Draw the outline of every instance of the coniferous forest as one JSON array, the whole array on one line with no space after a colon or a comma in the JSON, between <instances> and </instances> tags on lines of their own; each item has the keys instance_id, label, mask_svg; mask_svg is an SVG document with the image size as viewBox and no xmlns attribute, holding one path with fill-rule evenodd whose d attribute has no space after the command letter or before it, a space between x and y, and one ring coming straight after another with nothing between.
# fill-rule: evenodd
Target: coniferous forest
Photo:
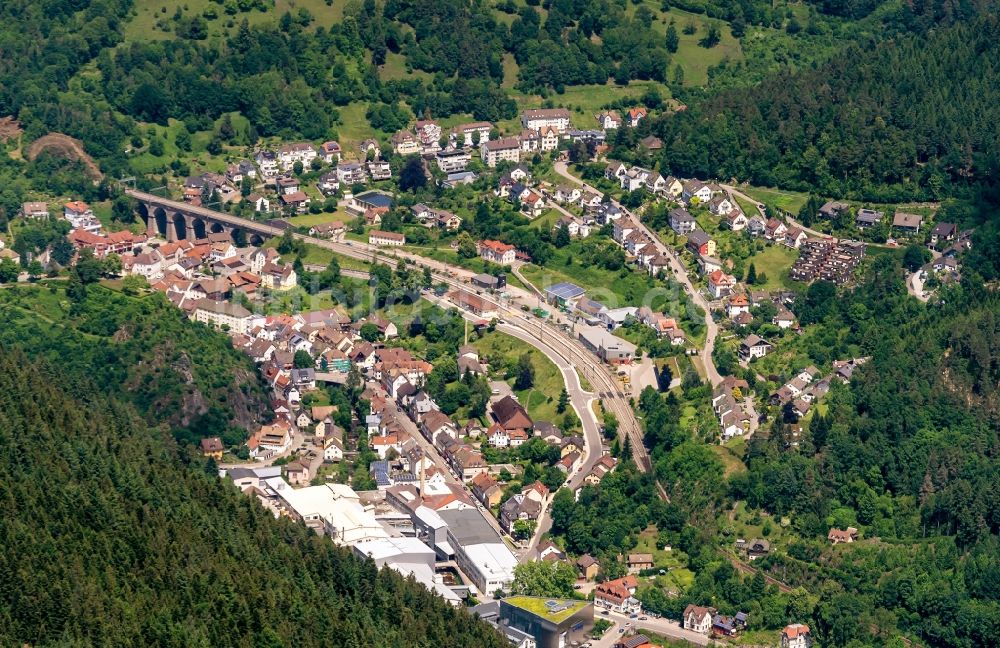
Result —
<instances>
[{"instance_id":1,"label":"coniferous forest","mask_svg":"<svg viewBox=\"0 0 1000 648\"><path fill-rule=\"evenodd\" d=\"M0 521L0 570L0 644L7 646L139 646L212 647L345 646L377 645L399 647L502 647L506 641L466 612L450 607L421 586L388 570L380 571L294 522L276 519L215 474L214 466L192 457L174 441L165 428L147 424L131 405L109 395L83 373L29 357L16 347L0 346L0 497L6 510Z\"/></svg>"}]
</instances>

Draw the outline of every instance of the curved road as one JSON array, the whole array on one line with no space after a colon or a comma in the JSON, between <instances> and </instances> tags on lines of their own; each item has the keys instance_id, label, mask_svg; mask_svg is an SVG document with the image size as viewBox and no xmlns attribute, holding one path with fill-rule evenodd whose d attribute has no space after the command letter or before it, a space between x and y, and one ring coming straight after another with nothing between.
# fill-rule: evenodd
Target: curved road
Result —
<instances>
[{"instance_id":1,"label":"curved road","mask_svg":"<svg viewBox=\"0 0 1000 648\"><path fill-rule=\"evenodd\" d=\"M695 288L689 278L686 270L681 263L674 249L664 244L659 237L641 222L639 218L634 218L640 230L653 241L657 251L668 259L675 279L679 282L692 301L698 306L704 310L704 319L706 330L706 341L703 349L700 354L708 378L713 387L717 385L722 381L722 377L717 370L712 357L715 341L718 335L718 326L712 317L708 302L702 293ZM589 185L569 172L567 164L558 160L554 165L556 173L588 190L603 196L603 192ZM616 200L611 202L628 213Z\"/></svg>"}]
</instances>

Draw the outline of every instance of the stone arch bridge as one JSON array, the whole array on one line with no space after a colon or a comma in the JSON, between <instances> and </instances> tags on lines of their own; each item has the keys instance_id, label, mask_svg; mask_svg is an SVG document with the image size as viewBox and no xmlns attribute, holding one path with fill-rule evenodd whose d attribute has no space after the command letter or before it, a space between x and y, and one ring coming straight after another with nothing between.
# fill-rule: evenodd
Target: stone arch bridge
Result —
<instances>
[{"instance_id":1,"label":"stone arch bridge","mask_svg":"<svg viewBox=\"0 0 1000 648\"><path fill-rule=\"evenodd\" d=\"M266 239L283 234L283 230L270 224L250 220L222 212L173 200L137 190L129 189L125 193L136 201L138 214L146 223L147 235L152 236L160 236L171 242L204 238L210 233L228 232L236 242L242 237L251 245L261 245Z\"/></svg>"}]
</instances>

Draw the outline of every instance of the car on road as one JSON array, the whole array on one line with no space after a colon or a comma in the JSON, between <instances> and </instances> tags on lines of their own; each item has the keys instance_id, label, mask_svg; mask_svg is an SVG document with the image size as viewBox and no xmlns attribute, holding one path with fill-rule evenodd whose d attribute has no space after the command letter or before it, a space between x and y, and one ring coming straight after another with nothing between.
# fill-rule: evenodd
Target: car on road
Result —
<instances>
[{"instance_id":1,"label":"car on road","mask_svg":"<svg viewBox=\"0 0 1000 648\"><path fill-rule=\"evenodd\" d=\"M634 613L629 616L630 619L637 619L639 615Z\"/></svg>"},{"instance_id":2,"label":"car on road","mask_svg":"<svg viewBox=\"0 0 1000 648\"><path fill-rule=\"evenodd\" d=\"M602 609L601 614L607 616L609 615L609 611L607 610L603 610Z\"/></svg>"},{"instance_id":3,"label":"car on road","mask_svg":"<svg viewBox=\"0 0 1000 648\"><path fill-rule=\"evenodd\" d=\"M641 616L640 615L639 620L645 621L648 620L648 617L646 616Z\"/></svg>"}]
</instances>

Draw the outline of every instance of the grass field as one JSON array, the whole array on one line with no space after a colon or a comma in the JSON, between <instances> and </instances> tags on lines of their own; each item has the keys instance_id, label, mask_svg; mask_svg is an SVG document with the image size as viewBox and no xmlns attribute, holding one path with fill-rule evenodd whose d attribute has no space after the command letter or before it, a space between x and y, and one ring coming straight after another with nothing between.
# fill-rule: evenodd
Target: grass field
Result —
<instances>
[{"instance_id":1,"label":"grass field","mask_svg":"<svg viewBox=\"0 0 1000 648\"><path fill-rule=\"evenodd\" d=\"M669 88L663 84L653 81L631 81L627 86L621 86L611 83L600 85L596 84L567 87L562 94L553 93L546 98L539 95L512 94L513 98L517 101L519 110L542 107L548 100L556 107L564 107L572 112L571 118L575 127L583 128L597 128L597 123L595 115L607 104L625 97L639 98L650 89L655 89L666 99L672 97ZM499 122L498 126L509 134L521 131L519 118ZM509 82L505 74L505 85Z\"/></svg>"},{"instance_id":2,"label":"grass field","mask_svg":"<svg viewBox=\"0 0 1000 648\"><path fill-rule=\"evenodd\" d=\"M797 214L809 197L806 193L782 190L781 189L761 187L740 187L741 191L758 201L777 207L793 214Z\"/></svg>"},{"instance_id":3,"label":"grass field","mask_svg":"<svg viewBox=\"0 0 1000 648\"><path fill-rule=\"evenodd\" d=\"M310 28L322 26L328 28L342 19L345 2L338 0L328 5L325 0L274 0L273 7L266 12L256 11L227 15L221 5L211 0L145 0L137 4L133 16L125 27L125 42L141 40L160 40L171 37L173 24L171 19L179 7L185 17L196 16L205 17L209 27L209 38L223 37L235 31L244 18L253 26L269 23L277 24L280 16L287 12L295 15L302 9L307 10L313 18ZM168 31L158 28L157 23L166 24ZM212 18L206 12L214 12L216 17Z\"/></svg>"},{"instance_id":4,"label":"grass field","mask_svg":"<svg viewBox=\"0 0 1000 648\"><path fill-rule=\"evenodd\" d=\"M730 475L747 471L746 467L743 463L740 458L742 451L727 444L726 446L712 445L711 448L721 460L725 467L725 475L728 479ZM742 439L734 439L738 441L745 447L746 442Z\"/></svg>"},{"instance_id":5,"label":"grass field","mask_svg":"<svg viewBox=\"0 0 1000 648\"><path fill-rule=\"evenodd\" d=\"M786 287L790 280L788 271L798 256L796 251L783 245L769 245L762 251L751 257L747 262L746 267L753 263L758 274L765 273L767 280L763 285L754 287L758 289L773 290Z\"/></svg>"},{"instance_id":6,"label":"grass field","mask_svg":"<svg viewBox=\"0 0 1000 648\"><path fill-rule=\"evenodd\" d=\"M328 265L331 259L336 257L341 268L367 271L369 266L365 262L354 258L336 254L329 250L312 244L306 243L307 254L303 259L304 265L320 265L324 266ZM278 237L266 240L262 247L267 248L273 248L277 247L279 241Z\"/></svg>"},{"instance_id":7,"label":"grass field","mask_svg":"<svg viewBox=\"0 0 1000 648\"><path fill-rule=\"evenodd\" d=\"M284 219L295 227L310 227L316 225L328 223L338 220L348 224L352 218L344 209L339 209L332 213L326 212L318 214L309 214L291 217Z\"/></svg>"},{"instance_id":8,"label":"grass field","mask_svg":"<svg viewBox=\"0 0 1000 648\"><path fill-rule=\"evenodd\" d=\"M473 343L483 357L490 358L491 369L497 369L508 363L514 364L523 353L529 354L535 370L534 388L515 392L520 402L526 408L533 419L554 422L560 415L556 413L557 397L565 385L561 372L542 352L513 337L495 331L485 335Z\"/></svg>"}]
</instances>

